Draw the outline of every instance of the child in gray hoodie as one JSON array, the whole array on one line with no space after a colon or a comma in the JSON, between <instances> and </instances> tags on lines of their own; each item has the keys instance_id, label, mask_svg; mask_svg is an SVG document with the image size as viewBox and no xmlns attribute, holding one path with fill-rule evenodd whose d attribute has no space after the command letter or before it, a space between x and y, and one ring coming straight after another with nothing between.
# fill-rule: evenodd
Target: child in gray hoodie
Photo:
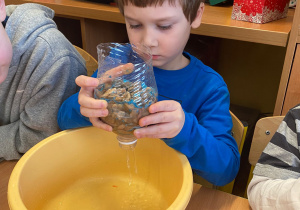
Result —
<instances>
[{"instance_id":1,"label":"child in gray hoodie","mask_svg":"<svg viewBox=\"0 0 300 210\"><path fill-rule=\"evenodd\" d=\"M79 90L75 83L75 78L80 75L86 75L85 61L66 38L58 31L55 23L52 19L54 16L54 11L44 6L36 4L9 5L5 7L4 0L0 0L0 36L0 161L4 159L7 160L18 159L28 150L37 143L47 137L59 131L56 118L59 107L64 100Z\"/></svg>"}]
</instances>

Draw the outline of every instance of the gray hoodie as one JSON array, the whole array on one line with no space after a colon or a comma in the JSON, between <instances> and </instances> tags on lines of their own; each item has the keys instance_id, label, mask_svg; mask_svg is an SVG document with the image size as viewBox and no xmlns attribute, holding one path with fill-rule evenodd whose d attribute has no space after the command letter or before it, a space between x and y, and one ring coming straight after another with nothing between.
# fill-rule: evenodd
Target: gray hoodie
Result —
<instances>
[{"instance_id":1,"label":"gray hoodie","mask_svg":"<svg viewBox=\"0 0 300 210\"><path fill-rule=\"evenodd\" d=\"M5 29L12 43L13 49L13 56L6 80L0 86L0 160L4 158L5 160L18 159L24 153L37 143L49 136L59 131L56 118L58 110L63 101L71 95L77 92L79 88L75 83L75 78L80 75L86 75L85 63L83 59L68 40L57 29L56 25L52 19L54 15L54 11L41 5L33 4L23 4L19 6L6 6L8 18Z\"/></svg>"}]
</instances>

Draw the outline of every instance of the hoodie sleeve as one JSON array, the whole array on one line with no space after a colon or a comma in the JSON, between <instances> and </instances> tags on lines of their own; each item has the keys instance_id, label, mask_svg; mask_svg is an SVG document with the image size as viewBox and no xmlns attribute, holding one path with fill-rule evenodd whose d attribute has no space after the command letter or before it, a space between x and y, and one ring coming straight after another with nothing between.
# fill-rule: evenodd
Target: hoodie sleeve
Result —
<instances>
[{"instance_id":1,"label":"hoodie sleeve","mask_svg":"<svg viewBox=\"0 0 300 210\"><path fill-rule=\"evenodd\" d=\"M34 145L45 138L59 131L59 128L56 119L58 110L63 101L72 94L77 92L79 88L75 84L75 78L79 75L87 73L83 62L79 58L75 51L70 54L68 50L56 57L55 52L42 40L34 48L30 54L31 56L25 67L20 65L17 68L24 68L23 77L28 77L26 85L22 89L18 89L16 94L21 94L19 103L12 104L12 110L20 110L20 113L15 113L16 119L7 124L0 126L0 157L8 160L20 158L22 154L29 150Z\"/></svg>"},{"instance_id":2,"label":"hoodie sleeve","mask_svg":"<svg viewBox=\"0 0 300 210\"><path fill-rule=\"evenodd\" d=\"M229 94L226 86L222 86L217 89L214 92L211 96L202 106L199 116L185 111L185 123L180 133L175 137L171 139L163 139L168 145L186 155L190 162L191 166L195 172L213 184L218 186L222 186L232 181L236 176L239 169L240 157L235 139L231 136L232 120L229 111Z\"/></svg>"},{"instance_id":3,"label":"hoodie sleeve","mask_svg":"<svg viewBox=\"0 0 300 210\"><path fill-rule=\"evenodd\" d=\"M250 205L253 210L262 210L285 209L300 209L300 201L299 194L300 182L300 178L296 179L292 178L284 180L282 179L274 179L264 176L254 175L247 189L247 193Z\"/></svg>"},{"instance_id":4,"label":"hoodie sleeve","mask_svg":"<svg viewBox=\"0 0 300 210\"><path fill-rule=\"evenodd\" d=\"M65 130L70 129L82 127L91 126L92 124L87 117L83 116L80 112L80 106L78 102L78 94L80 93L77 93L71 96L66 100L64 102L59 109L59 111L57 117L57 121L59 126L61 130Z\"/></svg>"}]
</instances>

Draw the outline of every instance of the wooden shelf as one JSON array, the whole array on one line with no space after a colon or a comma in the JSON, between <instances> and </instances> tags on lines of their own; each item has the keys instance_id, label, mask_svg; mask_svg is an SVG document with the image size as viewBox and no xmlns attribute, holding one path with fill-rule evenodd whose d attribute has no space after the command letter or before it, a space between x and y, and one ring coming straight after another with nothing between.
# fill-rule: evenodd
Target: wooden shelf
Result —
<instances>
[{"instance_id":1,"label":"wooden shelf","mask_svg":"<svg viewBox=\"0 0 300 210\"><path fill-rule=\"evenodd\" d=\"M294 13L294 9L289 9L288 17L283 19L264 24L258 24L234 20L231 19L232 6L225 7L221 7L206 5L201 25L198 29L192 30L192 33L201 35L224 38L265 44L286 47L293 20ZM49 7L55 10L56 15L78 19L79 18L84 18L119 23L124 23L124 18L119 12L118 8L98 3L81 0L6 0L6 4L36 3L38 3Z\"/></svg>"},{"instance_id":2,"label":"wooden shelf","mask_svg":"<svg viewBox=\"0 0 300 210\"><path fill-rule=\"evenodd\" d=\"M259 24L242 21L235 20L231 20L232 6L228 7L219 7L206 5L202 21L202 25L197 29L192 32L194 33L209 36L238 40L266 44L285 47L287 43L289 35L292 25L294 13L294 9L289 9L287 18L285 18L264 24Z\"/></svg>"}]
</instances>

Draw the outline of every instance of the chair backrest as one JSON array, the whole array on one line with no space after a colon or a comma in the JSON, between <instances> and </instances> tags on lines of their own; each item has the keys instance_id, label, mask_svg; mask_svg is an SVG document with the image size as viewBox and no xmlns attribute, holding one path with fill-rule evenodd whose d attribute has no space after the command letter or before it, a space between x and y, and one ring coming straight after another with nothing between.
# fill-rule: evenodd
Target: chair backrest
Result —
<instances>
[{"instance_id":1,"label":"chair backrest","mask_svg":"<svg viewBox=\"0 0 300 210\"><path fill-rule=\"evenodd\" d=\"M232 131L232 135L236 141L240 154L241 154L243 147L246 134L247 130L247 126L245 126L230 110L230 112L232 119L233 124Z\"/></svg>"},{"instance_id":2,"label":"chair backrest","mask_svg":"<svg viewBox=\"0 0 300 210\"><path fill-rule=\"evenodd\" d=\"M249 156L249 163L253 166L255 166L263 151L274 134L277 130L284 117L285 116L273 116L271 117L266 117L261 119L257 121L254 132L251 145Z\"/></svg>"},{"instance_id":3,"label":"chair backrest","mask_svg":"<svg viewBox=\"0 0 300 210\"><path fill-rule=\"evenodd\" d=\"M75 49L79 52L86 62L87 75L90 76L96 71L98 67L98 63L96 59L87 52L81 48L77 46L74 45Z\"/></svg>"},{"instance_id":4,"label":"chair backrest","mask_svg":"<svg viewBox=\"0 0 300 210\"><path fill-rule=\"evenodd\" d=\"M232 119L233 124L232 131L232 135L236 141L240 154L241 154L248 127L243 124L231 111L230 112ZM217 187L213 185L201 177L195 174L194 175L194 182L195 182L202 185L207 187L212 188L218 189L225 192L232 193L232 191L234 183L235 180L234 180L230 183L226 185L221 187Z\"/></svg>"},{"instance_id":5,"label":"chair backrest","mask_svg":"<svg viewBox=\"0 0 300 210\"><path fill-rule=\"evenodd\" d=\"M254 132L251 144L251 146L248 159L251 166L247 183L247 186L245 190L244 197L247 198L247 188L253 176L253 171L264 149L267 145L277 130L280 124L284 118L284 116L271 116L273 117L268 117L262 118L258 120L255 126Z\"/></svg>"}]
</instances>

